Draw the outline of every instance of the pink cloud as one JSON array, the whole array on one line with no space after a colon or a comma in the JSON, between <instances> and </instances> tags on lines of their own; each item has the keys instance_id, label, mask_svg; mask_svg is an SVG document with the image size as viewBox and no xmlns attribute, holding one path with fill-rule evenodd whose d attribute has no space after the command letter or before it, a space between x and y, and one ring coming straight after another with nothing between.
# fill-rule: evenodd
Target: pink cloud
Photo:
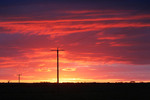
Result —
<instances>
[{"instance_id":1,"label":"pink cloud","mask_svg":"<svg viewBox=\"0 0 150 100\"><path fill-rule=\"evenodd\" d=\"M124 12L122 11L117 11L109 10L99 11L89 10L84 10L82 11L68 11L69 13L74 14L78 13L82 15L83 15L86 13L93 14L114 13L119 13L120 15L116 15L112 17L106 16L107 17L100 16L95 18L94 14L93 17L94 18L73 18L71 17L66 19L62 19L44 20L36 20L32 19L24 21L3 21L0 26L2 29L1 28L1 33L5 32L6 33L14 34L18 33L23 34L30 34L47 35L45 34L56 36L62 36L74 33L85 32L103 30L101 29L115 28L134 27L150 27L150 23L146 23L138 22L138 20L147 19L149 19L150 15L148 14L140 15L131 15L130 13L134 12L132 11L128 11L128 14L125 13L125 15L121 12ZM120 21L118 22L111 22L113 21ZM109 23L107 22L105 21L109 21ZM124 16L119 16L122 15ZM130 22L133 21L135 22Z\"/></svg>"}]
</instances>

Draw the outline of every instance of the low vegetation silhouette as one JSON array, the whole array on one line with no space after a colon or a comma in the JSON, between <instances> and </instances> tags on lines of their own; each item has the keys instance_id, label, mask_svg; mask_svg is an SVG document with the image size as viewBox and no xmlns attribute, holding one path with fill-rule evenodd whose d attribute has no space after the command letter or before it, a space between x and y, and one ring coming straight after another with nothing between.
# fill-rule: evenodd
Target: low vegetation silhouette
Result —
<instances>
[{"instance_id":1,"label":"low vegetation silhouette","mask_svg":"<svg viewBox=\"0 0 150 100\"><path fill-rule=\"evenodd\" d=\"M150 97L149 92L148 92L150 89L150 83L58 83L15 83L0 83L0 94L1 100L8 98L6 99L18 100L16 99L25 100L33 100L33 99L37 100L37 99L41 100L45 100L49 99L54 100L58 99L71 100L73 99L78 100L84 99L85 100L97 100L95 99L104 100L135 100L139 99L143 100L149 97Z\"/></svg>"}]
</instances>

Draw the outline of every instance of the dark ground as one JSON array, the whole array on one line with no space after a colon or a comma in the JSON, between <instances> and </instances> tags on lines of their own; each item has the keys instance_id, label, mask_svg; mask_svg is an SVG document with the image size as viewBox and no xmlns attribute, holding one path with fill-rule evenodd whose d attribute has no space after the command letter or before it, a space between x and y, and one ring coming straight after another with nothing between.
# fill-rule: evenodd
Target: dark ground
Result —
<instances>
[{"instance_id":1,"label":"dark ground","mask_svg":"<svg viewBox=\"0 0 150 100\"><path fill-rule=\"evenodd\" d=\"M36 99L43 100L56 100L60 99L65 100L148 100L150 97L150 83L62 83L58 85L59 84L49 83L19 83L21 84L13 83L0 83L0 100L10 100L8 99L15 100L34 100L32 99L38 100Z\"/></svg>"}]
</instances>

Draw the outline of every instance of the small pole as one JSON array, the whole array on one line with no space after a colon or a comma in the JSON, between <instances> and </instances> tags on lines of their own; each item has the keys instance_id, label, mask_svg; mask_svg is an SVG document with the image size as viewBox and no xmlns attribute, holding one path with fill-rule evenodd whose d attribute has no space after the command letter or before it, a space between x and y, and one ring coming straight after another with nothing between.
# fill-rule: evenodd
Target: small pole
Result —
<instances>
[{"instance_id":1,"label":"small pole","mask_svg":"<svg viewBox=\"0 0 150 100\"><path fill-rule=\"evenodd\" d=\"M20 78L21 74L18 74L18 83L20 83Z\"/></svg>"}]
</instances>

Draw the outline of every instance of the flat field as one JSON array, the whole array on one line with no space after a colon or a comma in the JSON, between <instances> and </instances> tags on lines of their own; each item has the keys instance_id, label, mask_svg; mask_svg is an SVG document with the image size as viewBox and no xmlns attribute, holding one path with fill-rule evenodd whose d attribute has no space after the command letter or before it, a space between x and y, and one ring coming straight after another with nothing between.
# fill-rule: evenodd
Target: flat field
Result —
<instances>
[{"instance_id":1,"label":"flat field","mask_svg":"<svg viewBox=\"0 0 150 100\"><path fill-rule=\"evenodd\" d=\"M59 100L57 99L68 100L146 100L150 98L150 83L62 83L58 84L52 83L19 83L21 84L15 83L0 83L0 99L3 100L5 99L10 100L8 99L15 100L34 100L32 99L39 100Z\"/></svg>"}]
</instances>

